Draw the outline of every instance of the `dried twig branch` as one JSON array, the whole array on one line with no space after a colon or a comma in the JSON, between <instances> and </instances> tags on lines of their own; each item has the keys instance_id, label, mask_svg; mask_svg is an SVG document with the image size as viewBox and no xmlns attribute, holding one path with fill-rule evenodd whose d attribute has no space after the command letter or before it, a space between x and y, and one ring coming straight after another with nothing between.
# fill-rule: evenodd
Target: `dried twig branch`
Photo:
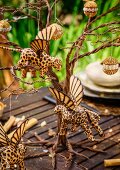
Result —
<instances>
[{"instance_id":1,"label":"dried twig branch","mask_svg":"<svg viewBox=\"0 0 120 170\"><path fill-rule=\"evenodd\" d=\"M107 23L103 24L99 25L101 26L96 27L93 29L87 31L86 34L90 33L100 28L102 28L108 26L115 25L116 24L120 24L120 21L114 21L112 22Z\"/></svg>"},{"instance_id":2,"label":"dried twig branch","mask_svg":"<svg viewBox=\"0 0 120 170\"><path fill-rule=\"evenodd\" d=\"M119 4L111 8L106 12L98 16L90 22L90 25L101 18L114 11L120 9L120 5Z\"/></svg>"},{"instance_id":3,"label":"dried twig branch","mask_svg":"<svg viewBox=\"0 0 120 170\"><path fill-rule=\"evenodd\" d=\"M17 44L9 41L7 42L0 42L0 46L2 43L2 45L6 45L13 46L16 48L23 49Z\"/></svg>"},{"instance_id":4,"label":"dried twig branch","mask_svg":"<svg viewBox=\"0 0 120 170\"><path fill-rule=\"evenodd\" d=\"M48 4L48 0L44 0L44 2L45 2L48 9L47 21L46 26L46 27L49 26L52 13L52 10L49 3Z\"/></svg>"},{"instance_id":5,"label":"dried twig branch","mask_svg":"<svg viewBox=\"0 0 120 170\"><path fill-rule=\"evenodd\" d=\"M90 52L88 52L78 56L78 59L83 58L83 57L88 56L92 54L96 53L101 50L112 46L119 47L120 45L120 43L109 43L109 42L105 44L100 46L101 47L99 47L95 49Z\"/></svg>"}]
</instances>

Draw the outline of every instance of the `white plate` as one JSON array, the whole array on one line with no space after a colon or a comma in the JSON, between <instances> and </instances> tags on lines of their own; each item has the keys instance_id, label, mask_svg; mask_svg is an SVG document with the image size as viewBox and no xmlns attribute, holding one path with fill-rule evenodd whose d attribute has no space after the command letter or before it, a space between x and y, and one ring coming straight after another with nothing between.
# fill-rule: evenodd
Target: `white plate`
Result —
<instances>
[{"instance_id":1,"label":"white plate","mask_svg":"<svg viewBox=\"0 0 120 170\"><path fill-rule=\"evenodd\" d=\"M85 72L80 72L82 73L79 73L75 76L78 76L80 79L83 85L84 86L90 90L95 92L102 93L116 93L116 94L120 93L120 86L114 87L109 87L99 86L95 84L90 80Z\"/></svg>"}]
</instances>

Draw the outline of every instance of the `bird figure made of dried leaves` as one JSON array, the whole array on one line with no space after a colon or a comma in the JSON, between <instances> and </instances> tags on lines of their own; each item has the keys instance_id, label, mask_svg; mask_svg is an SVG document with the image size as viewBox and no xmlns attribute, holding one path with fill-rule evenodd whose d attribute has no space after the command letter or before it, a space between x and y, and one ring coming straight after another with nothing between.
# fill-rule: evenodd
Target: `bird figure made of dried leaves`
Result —
<instances>
[{"instance_id":1,"label":"bird figure made of dried leaves","mask_svg":"<svg viewBox=\"0 0 120 170\"><path fill-rule=\"evenodd\" d=\"M34 39L30 44L31 48L27 48L21 49L20 48L16 49L2 46L0 46L0 48L13 51L20 52L21 52L20 60L19 60L17 64L17 68L22 71L22 77L25 78L27 74L27 72L31 72L32 77L35 78L36 76L36 70L40 71L40 77L44 77L48 71L49 66L50 67L54 67L57 71L60 71L62 64L61 60L56 57L55 58L50 56L48 53L49 40L51 36L52 30L52 26L49 32L46 31L45 33L47 34L43 35L42 33L42 39L37 37L37 39Z\"/></svg>"},{"instance_id":2,"label":"bird figure made of dried leaves","mask_svg":"<svg viewBox=\"0 0 120 170\"><path fill-rule=\"evenodd\" d=\"M25 170L24 162L24 158L26 150L26 147L22 144L20 144L21 138L25 132L25 127L28 121L26 119L15 131L12 136L11 141L8 137L5 131L4 130L2 125L0 123L0 148L1 146L0 150L1 166L1 170L4 170L9 169L14 170L18 165L20 170Z\"/></svg>"},{"instance_id":3,"label":"bird figure made of dried leaves","mask_svg":"<svg viewBox=\"0 0 120 170\"><path fill-rule=\"evenodd\" d=\"M71 131L73 131L73 132L77 130L79 126L81 126L87 136L88 139L92 141L96 140L95 139L92 132L92 128L94 128L99 134L101 136L103 135L103 131L98 124L98 123L100 119L99 115L97 113L90 110L81 106L80 104L83 96L83 88L81 82L78 78L73 75L72 75L70 79L70 87L69 94L64 94L66 93L56 90L58 89L53 88L49 88L50 91L56 99L58 104L57 105L54 110L55 113L61 115L61 125L59 134L61 135L65 135L67 133L68 125L70 126Z\"/></svg>"}]
</instances>

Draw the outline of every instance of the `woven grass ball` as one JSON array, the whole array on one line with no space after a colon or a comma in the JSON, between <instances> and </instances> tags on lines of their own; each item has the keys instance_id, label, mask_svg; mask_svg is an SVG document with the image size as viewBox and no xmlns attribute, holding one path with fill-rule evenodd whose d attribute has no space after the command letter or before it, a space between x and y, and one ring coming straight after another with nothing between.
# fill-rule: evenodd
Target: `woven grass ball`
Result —
<instances>
[{"instance_id":1,"label":"woven grass ball","mask_svg":"<svg viewBox=\"0 0 120 170\"><path fill-rule=\"evenodd\" d=\"M90 18L95 16L96 15L98 10L96 2L92 1L87 1L84 5L83 12L84 10L84 14Z\"/></svg>"},{"instance_id":2,"label":"woven grass ball","mask_svg":"<svg viewBox=\"0 0 120 170\"><path fill-rule=\"evenodd\" d=\"M6 20L1 20L0 23L0 34L1 32L5 33L10 31L12 27L10 25Z\"/></svg>"},{"instance_id":3,"label":"woven grass ball","mask_svg":"<svg viewBox=\"0 0 120 170\"><path fill-rule=\"evenodd\" d=\"M115 74L118 70L119 68L119 64L118 60L112 57L109 57L107 58L102 62L103 66L103 70L106 74L111 75Z\"/></svg>"}]
</instances>

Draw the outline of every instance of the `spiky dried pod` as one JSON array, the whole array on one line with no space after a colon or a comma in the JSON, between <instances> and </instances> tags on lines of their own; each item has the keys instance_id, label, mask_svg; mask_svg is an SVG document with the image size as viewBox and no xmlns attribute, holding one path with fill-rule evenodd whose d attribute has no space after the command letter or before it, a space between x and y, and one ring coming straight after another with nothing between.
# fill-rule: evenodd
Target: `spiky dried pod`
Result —
<instances>
[{"instance_id":1,"label":"spiky dried pod","mask_svg":"<svg viewBox=\"0 0 120 170\"><path fill-rule=\"evenodd\" d=\"M119 64L118 60L112 57L109 57L107 58L102 62L103 66L103 70L106 74L111 75L115 74L118 70L119 68Z\"/></svg>"},{"instance_id":2,"label":"spiky dried pod","mask_svg":"<svg viewBox=\"0 0 120 170\"><path fill-rule=\"evenodd\" d=\"M0 33L3 33L1 32L5 33L10 31L12 27L10 26L12 25L8 24L10 23L5 20L1 20L0 23Z\"/></svg>"},{"instance_id":3,"label":"spiky dried pod","mask_svg":"<svg viewBox=\"0 0 120 170\"><path fill-rule=\"evenodd\" d=\"M92 1L87 1L84 5L83 12L84 10L84 14L90 18L95 16L96 15L98 10L96 2Z\"/></svg>"}]
</instances>

